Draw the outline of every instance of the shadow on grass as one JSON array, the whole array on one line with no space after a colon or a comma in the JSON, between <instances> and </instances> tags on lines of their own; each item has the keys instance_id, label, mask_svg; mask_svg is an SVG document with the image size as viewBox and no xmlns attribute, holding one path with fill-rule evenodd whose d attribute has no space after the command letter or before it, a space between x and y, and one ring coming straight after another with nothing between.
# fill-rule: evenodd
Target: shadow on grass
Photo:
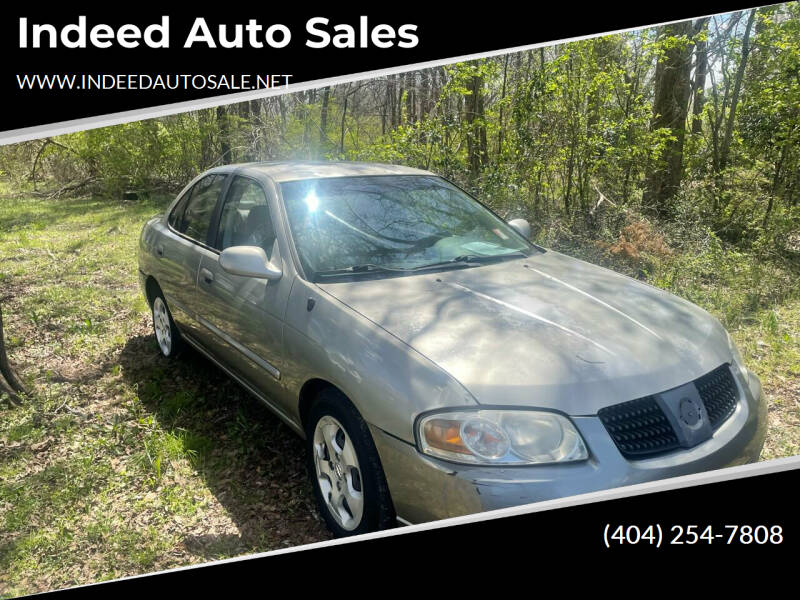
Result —
<instances>
[{"instance_id":1,"label":"shadow on grass","mask_svg":"<svg viewBox=\"0 0 800 600\"><path fill-rule=\"evenodd\" d=\"M129 385L134 386L144 407L164 429L182 440L184 452L236 525L241 535L207 535L193 536L184 540L186 549L209 558L275 549L328 539L332 536L317 517L305 464L304 442L264 406L203 356L188 348L176 359L165 359L158 353L153 335L139 335L128 340L118 357L123 377Z\"/></svg>"}]
</instances>

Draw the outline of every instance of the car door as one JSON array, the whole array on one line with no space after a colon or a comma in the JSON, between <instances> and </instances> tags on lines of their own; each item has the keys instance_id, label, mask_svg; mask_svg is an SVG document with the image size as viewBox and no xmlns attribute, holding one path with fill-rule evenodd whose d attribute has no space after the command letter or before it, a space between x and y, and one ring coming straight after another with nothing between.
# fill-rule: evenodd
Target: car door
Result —
<instances>
[{"instance_id":1,"label":"car door","mask_svg":"<svg viewBox=\"0 0 800 600\"><path fill-rule=\"evenodd\" d=\"M205 248L202 252L198 282L198 301L202 303L204 324L211 334L214 354L231 370L243 378L269 399L277 399L283 363L283 318L291 286L290 277L270 280L232 275L219 266L219 252L234 246L257 246L263 248L269 261L285 272L278 239L273 226L276 210L271 206L264 188L254 179L243 176L234 176L219 212L219 220L212 251Z\"/></svg>"},{"instance_id":2,"label":"car door","mask_svg":"<svg viewBox=\"0 0 800 600\"><path fill-rule=\"evenodd\" d=\"M167 217L168 231L156 243L155 252L159 262L159 282L174 320L181 330L193 338L198 338L201 331L197 317L198 312L201 308L197 301L196 286L201 257L200 250L206 245L216 207L226 179L227 174L209 174L196 182L190 189L185 192Z\"/></svg>"}]
</instances>

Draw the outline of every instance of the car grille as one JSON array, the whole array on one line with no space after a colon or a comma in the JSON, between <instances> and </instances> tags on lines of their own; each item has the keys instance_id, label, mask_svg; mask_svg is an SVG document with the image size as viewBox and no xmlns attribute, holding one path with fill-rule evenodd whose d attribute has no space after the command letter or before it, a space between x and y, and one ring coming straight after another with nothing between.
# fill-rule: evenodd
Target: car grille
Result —
<instances>
[{"instance_id":1,"label":"car grille","mask_svg":"<svg viewBox=\"0 0 800 600\"><path fill-rule=\"evenodd\" d=\"M712 429L717 430L735 411L737 400L737 388L730 369L727 364L701 377L694 382L707 411Z\"/></svg>"},{"instance_id":2,"label":"car grille","mask_svg":"<svg viewBox=\"0 0 800 600\"><path fill-rule=\"evenodd\" d=\"M653 396L648 396L606 407L598 411L598 416L622 454L627 458L635 459L656 455L679 448L680 444L671 424ZM717 429L734 413L737 402L737 388L729 366L726 364L693 381L708 413L710 424L713 430Z\"/></svg>"},{"instance_id":3,"label":"car grille","mask_svg":"<svg viewBox=\"0 0 800 600\"><path fill-rule=\"evenodd\" d=\"M625 456L631 458L638 458L679 448L679 443L672 427L653 396L649 396L600 409L598 415L621 452Z\"/></svg>"}]
</instances>

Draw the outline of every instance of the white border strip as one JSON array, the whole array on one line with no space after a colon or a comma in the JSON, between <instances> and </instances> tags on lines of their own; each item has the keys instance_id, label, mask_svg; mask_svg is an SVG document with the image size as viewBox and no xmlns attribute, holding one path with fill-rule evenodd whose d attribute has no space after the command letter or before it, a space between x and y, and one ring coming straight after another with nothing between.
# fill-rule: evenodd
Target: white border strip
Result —
<instances>
[{"instance_id":1,"label":"white border strip","mask_svg":"<svg viewBox=\"0 0 800 600\"><path fill-rule=\"evenodd\" d=\"M116 579L111 581L123 581L142 578L165 573L195 569L217 564L223 564L341 545L441 528L557 509L690 487L800 469L800 455L706 472L650 482L502 509L403 527L355 536L318 542L287 548L159 571ZM77 589L101 585L109 581L82 585L66 589Z\"/></svg>"},{"instance_id":2,"label":"white border strip","mask_svg":"<svg viewBox=\"0 0 800 600\"><path fill-rule=\"evenodd\" d=\"M796 456L628 486L459 517L413 525L340 539L329 540L282 549L121 578L112 581L123 581L142 578L160 574L200 568L211 565L228 563L340 545L440 528L586 504L762 475L800 469L800 456ZM670 21L551 41L477 54L472 54L437 60L290 85L276 90L259 90L135 110L41 126L12 130L0 134L0 146L34 139L169 115L228 104L372 78L545 47L681 22L689 19L678 19ZM78 589L110 583L106 581L67 588ZM717 16L728 12L723 12L688 18L693 19ZM741 9L748 10L761 6Z\"/></svg>"},{"instance_id":3,"label":"white border strip","mask_svg":"<svg viewBox=\"0 0 800 600\"><path fill-rule=\"evenodd\" d=\"M532 44L481 53L477 53L340 76L284 86L276 89L250 91L122 112L0 132L0 145L5 145L74 132L160 117L196 110L302 91L435 67L557 45L638 30L652 28L688 20L730 14L730 11L650 24ZM739 10L749 10L757 7L744 8Z\"/></svg>"}]
</instances>

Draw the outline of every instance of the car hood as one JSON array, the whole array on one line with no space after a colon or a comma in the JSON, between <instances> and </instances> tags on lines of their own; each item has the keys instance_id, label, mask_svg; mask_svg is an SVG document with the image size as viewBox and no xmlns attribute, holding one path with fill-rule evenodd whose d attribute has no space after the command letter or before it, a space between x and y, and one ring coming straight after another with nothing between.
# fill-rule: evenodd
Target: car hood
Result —
<instances>
[{"instance_id":1,"label":"car hood","mask_svg":"<svg viewBox=\"0 0 800 600\"><path fill-rule=\"evenodd\" d=\"M554 408L572 415L593 415L602 407L670 389L694 379L731 360L725 331L718 321L698 307L669 293L605 269L549 250L531 257L472 267L388 278L360 279L319 284L321 288L409 345L458 380L480 404Z\"/></svg>"}]
</instances>

